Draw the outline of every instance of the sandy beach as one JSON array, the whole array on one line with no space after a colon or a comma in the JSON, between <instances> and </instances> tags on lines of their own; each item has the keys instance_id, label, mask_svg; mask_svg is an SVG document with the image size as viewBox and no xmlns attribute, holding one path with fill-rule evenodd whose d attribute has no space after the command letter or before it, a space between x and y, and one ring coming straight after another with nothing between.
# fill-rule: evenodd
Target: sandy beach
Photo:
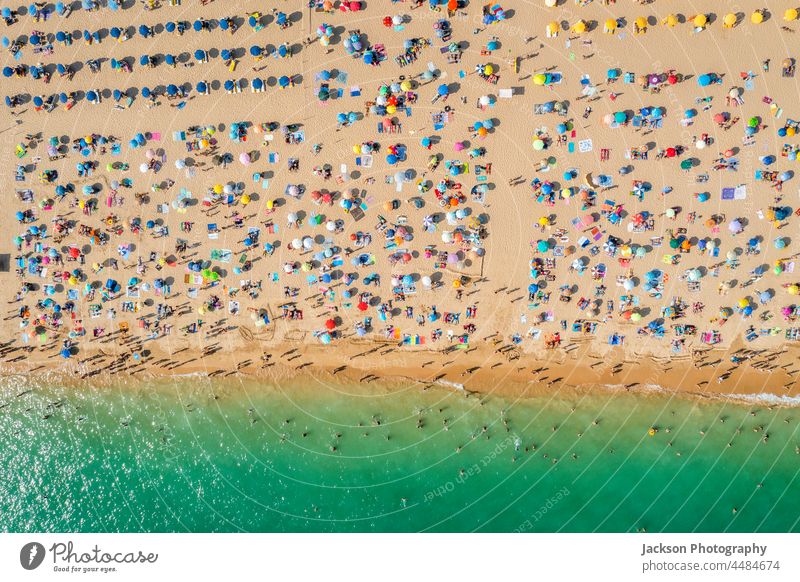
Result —
<instances>
[{"instance_id":1,"label":"sandy beach","mask_svg":"<svg viewBox=\"0 0 800 582\"><path fill-rule=\"evenodd\" d=\"M3 94L14 100L3 111L1 177L11 209L1 216L4 324L0 330L2 369L5 374L51 375L101 382L121 373L145 377L191 374L293 378L303 373L330 383L390 379L505 395L533 395L607 387L619 390L673 390L695 396L768 395L764 403L792 403L798 397L796 231L797 86L792 50L798 25L784 5L768 9L748 0L728 19L726 6L685 2L635 4L509 2L484 6L370 2L310 8L297 2L183 2L150 10L130 1L120 10L75 8L68 17L16 14L3 33L10 42L2 67L22 67L3 78ZM186 21L185 33L169 32L167 24ZM71 44L56 40L59 30L73 35Z\"/></svg>"}]
</instances>

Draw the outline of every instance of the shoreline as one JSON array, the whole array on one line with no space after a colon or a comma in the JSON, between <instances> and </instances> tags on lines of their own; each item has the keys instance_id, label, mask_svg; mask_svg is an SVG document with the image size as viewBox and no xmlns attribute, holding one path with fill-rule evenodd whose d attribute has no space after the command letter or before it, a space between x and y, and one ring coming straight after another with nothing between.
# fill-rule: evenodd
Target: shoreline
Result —
<instances>
[{"instance_id":1,"label":"shoreline","mask_svg":"<svg viewBox=\"0 0 800 582\"><path fill-rule=\"evenodd\" d=\"M727 373L726 363L734 350L704 350L694 359L688 356L666 360L650 354L621 353L606 358L593 352L591 345L568 344L566 349L537 353L503 353L486 341L456 354L430 350L400 351L390 343L346 341L338 344L336 356L323 347L285 342L268 345L266 358L241 358L240 347L205 356L202 350L181 349L180 360L153 345L153 351L140 350L143 355L137 363L131 357L132 349L129 344L115 344L116 354L108 347L97 347L80 360L65 362L57 368L44 367L46 361L35 358L23 365L3 363L0 373L7 378L17 375L30 381L79 387L88 383L101 387L120 384L121 372L125 374L123 382L203 379L302 383L312 389L315 384L363 386L368 393L397 388L403 390L418 386L425 390L435 387L470 396L495 396L517 399L611 391L648 395L656 393L707 402L724 400L768 406L800 406L800 389L788 387L792 377L784 368L771 362L791 361L793 350L778 352L763 351L735 369L724 384L714 380Z\"/></svg>"}]
</instances>

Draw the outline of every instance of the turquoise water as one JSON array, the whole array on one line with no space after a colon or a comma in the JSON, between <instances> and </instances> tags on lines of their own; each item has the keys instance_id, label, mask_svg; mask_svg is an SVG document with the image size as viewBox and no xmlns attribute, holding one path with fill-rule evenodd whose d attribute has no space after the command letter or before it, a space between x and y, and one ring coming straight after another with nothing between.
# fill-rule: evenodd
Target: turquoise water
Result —
<instances>
[{"instance_id":1,"label":"turquoise water","mask_svg":"<svg viewBox=\"0 0 800 582\"><path fill-rule=\"evenodd\" d=\"M6 531L546 531L799 531L800 456L794 451L800 440L797 409L715 402L702 404L666 396L635 396L613 393L510 401L492 397L480 399L447 389L402 389L269 386L184 379L183 383L111 388L2 388L0 396L0 529ZM654 437L646 434L650 425L660 428Z\"/></svg>"}]
</instances>

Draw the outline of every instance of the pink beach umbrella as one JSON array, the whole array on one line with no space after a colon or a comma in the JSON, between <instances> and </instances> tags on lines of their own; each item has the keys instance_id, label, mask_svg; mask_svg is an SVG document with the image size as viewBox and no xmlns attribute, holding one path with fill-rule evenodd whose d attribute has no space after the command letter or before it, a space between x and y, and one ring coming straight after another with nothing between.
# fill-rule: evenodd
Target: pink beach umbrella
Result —
<instances>
[{"instance_id":1,"label":"pink beach umbrella","mask_svg":"<svg viewBox=\"0 0 800 582\"><path fill-rule=\"evenodd\" d=\"M250 164L251 162L251 158L249 154L245 152L242 152L239 156L239 162L246 166Z\"/></svg>"}]
</instances>

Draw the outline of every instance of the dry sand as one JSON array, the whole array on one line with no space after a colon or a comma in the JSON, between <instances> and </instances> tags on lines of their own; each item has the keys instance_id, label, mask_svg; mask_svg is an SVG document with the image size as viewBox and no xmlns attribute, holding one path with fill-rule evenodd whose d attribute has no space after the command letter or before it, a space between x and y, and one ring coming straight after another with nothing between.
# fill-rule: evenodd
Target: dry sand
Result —
<instances>
[{"instance_id":1,"label":"dry sand","mask_svg":"<svg viewBox=\"0 0 800 582\"><path fill-rule=\"evenodd\" d=\"M39 224L58 214L95 227L112 211L125 226L132 217L164 220L170 237L122 234L86 256L89 281L114 277L123 284L135 273L137 255L173 256L176 237L189 238L192 248L160 274L150 267L143 280L173 276L171 334L148 341L136 318L152 319L163 298L142 292L140 312L127 315L114 300L117 317L90 319L83 301L76 316L89 333L77 341L78 354L66 362L58 355L71 324L49 330L44 344L23 348L17 313L23 303L34 309L40 290L17 303L11 239L23 229L9 212L0 217L4 252L12 254L11 272L2 275L7 322L2 331L5 370L37 374L57 370L83 377L109 373L180 374L199 371L215 375L254 374L278 378L299 373L367 382L374 377L406 377L424 382L445 381L465 385L468 390L537 393L599 385L638 389L656 386L693 393L797 395L795 353L779 335L743 345L743 330L783 326L779 307L792 301L780 286L793 276L768 274L753 286L741 288L754 267L794 255L795 239L780 252L772 246L777 226L756 216L775 202L776 191L751 179L760 155L778 155L778 170L790 169L763 96L770 96L793 119L798 88L796 78L781 78L780 62L791 54L797 24L782 22L783 5L761 26L752 25L749 14L761 5L749 1L739 6L745 21L731 31L721 29L726 6L700 6L717 15L704 33L692 34L690 25L653 26L646 34L633 36L632 23L637 16L695 15L699 6L691 2L545 7L542 3L502 2L511 18L478 32L481 6L474 2L452 18L453 38L465 48L460 64L446 64L431 25L444 14L404 4L368 2L365 12L325 14L299 9L293 26L280 32L273 22L258 34L245 25L232 36L224 32L167 34L88 46L79 40L40 60L45 63L129 56L137 58L132 76L112 72L107 62L95 77L84 67L70 83L54 78L49 87L29 78L3 80L4 94L156 86L160 84L299 75L296 87L230 95L220 88L208 96L193 95L182 110L164 97L152 108L139 96L129 109L115 110L112 98L94 106L81 101L70 111L36 112L27 104L14 117L4 108L2 176L9 206L22 209L11 190L29 186L38 202L53 189L38 182L38 171L52 168L77 185L76 154L48 163L45 148L49 136L114 135L124 143L120 157L90 155L101 164L89 183L103 182L99 209L90 218L69 205L70 195L49 212L36 210ZM411 182L399 193L383 179L396 173L384 160L387 146L405 143L410 158L397 166L435 181L445 176L444 165L424 176L429 154L465 161L465 152L453 152L460 139L485 148L492 170L486 206L466 205L486 218L485 256L440 272L441 288L423 289L394 308L414 307L415 316L433 304L441 312L463 312L459 325L427 322L423 328L400 312L390 323L404 333L426 336L424 346L400 346L382 337L383 325L372 308L374 333L355 339L353 324L366 315L344 305L341 280L334 280L335 301L321 299L318 287L305 284L306 273L285 276L282 264L307 258L288 246L293 237L326 235L324 227L304 223L298 233L286 228L287 212L321 213L344 222L344 231L333 238L345 248L353 231L371 232L377 264L358 274L380 273L383 286L367 289L384 301L391 299L391 274L431 275L436 272L422 251L429 244L449 251L440 234L421 230L422 217L440 211L430 191L423 196L427 205L420 210L405 202L418 192ZM558 182L569 168L614 176L615 189L598 194L598 204L611 197L631 215L646 209L655 214L655 232L633 234L602 219L601 230L640 245L672 229L687 228L687 236L709 237L704 220L715 213L747 219L745 233L732 237L723 223L718 234L720 258L688 252L675 267L661 262L669 247L656 248L626 269L602 252L590 261L607 265L607 291L596 317L577 309L579 297L594 298L592 277L569 271L570 262L585 251L557 260L549 305L528 305L530 243L542 237L535 224L542 215L552 215L549 237L563 227L569 248L580 237L569 221L585 214L577 198L548 207L535 203L528 185L533 176ZM181 7L93 14L75 12L66 23L57 17L34 26L26 16L5 34L162 23L168 20L240 16L257 6L268 15L265 3L200 3L184 0ZM247 168L236 161L224 169L170 139L172 132L192 126L241 122L302 124L307 140L299 145L284 145L278 131L268 148L251 129L246 143L234 143L219 130L219 153L259 152L259 159ZM401 113L402 133L378 135L376 116L368 116L349 127L337 129L337 112L363 112L382 84L418 76L431 60L441 72L440 79L421 84L411 118ZM218 59L188 67L138 67L138 55L280 44L293 43L298 53L288 59L242 57L234 74ZM671 274L661 299L652 299L637 286L643 323L625 322L616 312L607 320L605 301L625 294L615 279L631 272L640 278L654 267ZM673 323L697 325L698 335L688 338L680 354L670 351L671 321L664 339L637 336L636 328L658 316L661 307L678 295L688 302L703 301L705 309ZM253 270L238 277L230 271L241 255L246 229L223 228L218 241L206 237L207 222L228 228L233 210L240 211L248 227L272 218L279 227L278 234L261 233L261 242L275 242L278 248L270 258L251 251ZM373 68L345 54L340 35L328 49L317 43L302 47L322 22L364 33L371 44L383 43L390 59ZM183 187L201 200L215 183L242 182L254 201L234 208L192 206L186 214L156 214L156 204L169 204ZM209 257L212 247L235 251L221 286L200 289L197 300L186 298L185 261ZM393 221L403 215L414 230L412 262L392 268L376 225L378 213ZM690 293L680 277L688 268L714 269L729 251L760 235L762 254L742 257L738 268L702 278L700 293ZM307 193L321 188L339 193L348 187L365 191L369 209L359 222L338 207L315 207ZM639 75L674 70L692 78L651 95L635 84L605 85L608 68ZM571 142L592 139L592 153L569 153L566 144L539 153L531 148L535 128L546 127L552 137L557 124L570 119L576 128ZM661 129L609 128L602 121L607 112L666 106L666 118ZM625 150L649 143L655 150L682 144L703 164L690 173L680 172L677 159L631 162ZM240 315L195 312L199 303L214 293L227 305L226 290L238 287L240 279L262 280L262 292L254 299L239 291ZM755 290L775 289L776 298L747 321L735 314L722 328L711 318ZM167 163L157 175L138 173L146 148L131 150L126 143L138 132L161 132L161 139L146 146L165 150ZM44 158L25 184L14 182L14 147L27 133L39 136L39 146L24 159ZM314 75L325 68L348 72L344 98L320 105ZM561 347L547 351L542 338L578 317L599 322L595 337L561 331ZM447 103L456 113L442 131L433 131L431 116L446 104L430 102L441 82L455 84ZM563 30L556 39L545 38L545 24L552 19L572 23L581 18L600 27L580 37ZM416 63L401 69L393 61L406 38L432 38ZM123 206L105 208L107 182L127 175L134 181ZM284 284L298 288L303 321L279 319ZM352 145L375 140L383 146L371 169L356 168ZM117 243L136 244L131 260L92 276L89 265L117 256ZM740 148L738 173L710 171L711 161L728 148ZM740 108L724 106L729 88L744 86L740 71L756 74ZM337 317L342 337L323 347L313 335L331 315ZM570 102L568 116L533 115L533 104L555 99ZM337 176L342 163L353 173L344 184L312 175L312 167L328 163ZM755 114L765 121L754 146L742 147L743 126ZM515 95L484 111L475 106L481 94L497 95L500 88L516 88ZM530 77L545 70L563 72L564 82L552 88L534 86ZM492 117L496 127L485 140L470 140L469 125ZM478 326L465 350L447 341L448 330L459 336L469 321ZM748 198L742 202L720 201L721 187L748 185ZM476 65L489 63L499 70L499 84L491 86L473 73ZM602 24L609 16L625 18L624 37L602 34ZM742 120L727 132L718 128L711 117L723 110ZM723 343L714 349L699 343L699 333L721 328ZM710 71L725 76L722 84L701 90L695 77ZM198 167L192 179L175 169L174 159L190 156ZM402 32L383 27L381 20L399 13L410 17ZM633 178L653 185L642 203L629 194ZM249 312L267 308L274 322L256 329ZM730 354L747 348L754 357L731 372ZM304 184L307 194L300 201L282 195L287 184ZM595 99L580 97L583 74L598 88ZM693 137L708 133L715 142L702 152L692 147ZM250 176L260 170L271 174L268 190L255 186ZM560 285L577 286L571 304L558 302ZM794 180L783 186L783 204L796 205ZM696 107L699 113L693 126L680 127L683 111ZM461 274L469 278L460 300L450 283ZM611 349L606 340L614 331L625 335L625 346ZM179 330L199 318L205 322L199 333L186 335ZM104 172L109 161L130 163L129 172ZM502 46L488 57L480 52L493 35ZM170 178L176 182L167 192L150 192L150 186ZM550 155L557 161L548 174L534 171ZM424 135L441 139L430 152L419 146ZM703 112L695 97L714 95L711 109ZM298 157L301 172L290 175L285 161ZM668 207L682 207L675 222L663 216ZM720 282L737 281L726 295L716 293ZM300 3L269 3L291 14ZM555 312L551 322L533 323L544 310ZM385 213L383 203L402 199L400 209ZM475 320L463 319L468 304L479 308ZM191 235L179 232L182 221L195 222ZM710 201L700 205L693 193L709 191ZM458 178L467 189L477 182L472 174ZM696 185L695 174L708 171L710 181ZM428 336L435 327L445 334L436 344ZM149 194L149 204L136 204L136 192ZM267 200L278 200L277 212L267 215ZM73 233L59 245L87 241ZM621 177L616 169L631 163L635 170ZM533 327L543 332L538 340L524 336ZM131 325L127 336L116 331L121 321ZM279 164L266 163L269 152L280 154ZM515 57L523 58L518 75L510 64ZM92 339L94 327L104 327L106 336ZM766 310L775 316L769 323L757 319ZM610 149L610 160L600 161L600 148ZM361 97L349 97L348 88L361 87ZM518 346L510 342L513 333L526 337ZM37 61L26 47L22 63ZM772 59L769 73L761 71L762 60ZM658 194L668 184L675 189L665 197ZM792 220L780 236L795 233ZM310 148L322 143L318 156Z\"/></svg>"}]
</instances>

